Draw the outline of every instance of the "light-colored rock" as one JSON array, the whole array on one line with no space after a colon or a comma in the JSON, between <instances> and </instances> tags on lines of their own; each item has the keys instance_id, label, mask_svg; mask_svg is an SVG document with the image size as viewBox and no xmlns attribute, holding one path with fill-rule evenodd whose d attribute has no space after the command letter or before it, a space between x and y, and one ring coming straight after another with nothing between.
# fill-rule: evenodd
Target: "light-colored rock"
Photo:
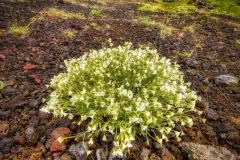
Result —
<instances>
[{"instance_id":1,"label":"light-colored rock","mask_svg":"<svg viewBox=\"0 0 240 160\"><path fill-rule=\"evenodd\" d=\"M26 128L25 133L25 137L28 143L35 144L38 142L39 138L39 136L40 136L38 132L36 132L35 128L32 126L30 126Z\"/></svg>"},{"instance_id":2,"label":"light-colored rock","mask_svg":"<svg viewBox=\"0 0 240 160\"><path fill-rule=\"evenodd\" d=\"M107 151L102 148L100 148L96 150L96 156L97 160L107 160L107 158L108 154Z\"/></svg>"},{"instance_id":3,"label":"light-colored rock","mask_svg":"<svg viewBox=\"0 0 240 160\"><path fill-rule=\"evenodd\" d=\"M190 160L237 160L236 156L230 152L230 151L223 147L216 146L204 145L194 143L190 143L184 142L182 144L181 142L181 147L184 152L186 152Z\"/></svg>"},{"instance_id":4,"label":"light-colored rock","mask_svg":"<svg viewBox=\"0 0 240 160\"><path fill-rule=\"evenodd\" d=\"M162 154L161 153L162 160L176 160L176 159L169 150L165 147L163 147Z\"/></svg>"},{"instance_id":5,"label":"light-colored rock","mask_svg":"<svg viewBox=\"0 0 240 160\"><path fill-rule=\"evenodd\" d=\"M149 156L151 152L149 149L145 148L143 148L141 152L141 160L148 160L149 158Z\"/></svg>"},{"instance_id":6,"label":"light-colored rock","mask_svg":"<svg viewBox=\"0 0 240 160\"><path fill-rule=\"evenodd\" d=\"M204 110L203 113L206 117L208 119L214 120L218 120L219 118L219 116L217 112L210 108L208 108Z\"/></svg>"},{"instance_id":7,"label":"light-colored rock","mask_svg":"<svg viewBox=\"0 0 240 160\"><path fill-rule=\"evenodd\" d=\"M83 144L83 143L80 143L76 144L72 144L69 149L69 153L77 160L83 160L87 159L87 155L88 157L86 150L87 150L86 145Z\"/></svg>"},{"instance_id":8,"label":"light-colored rock","mask_svg":"<svg viewBox=\"0 0 240 160\"><path fill-rule=\"evenodd\" d=\"M221 85L233 86L238 84L239 81L238 78L235 77L230 75L220 75L216 77L215 82L216 84Z\"/></svg>"},{"instance_id":9,"label":"light-colored rock","mask_svg":"<svg viewBox=\"0 0 240 160\"><path fill-rule=\"evenodd\" d=\"M150 156L150 160L162 160L159 156L154 153L153 152Z\"/></svg>"}]
</instances>

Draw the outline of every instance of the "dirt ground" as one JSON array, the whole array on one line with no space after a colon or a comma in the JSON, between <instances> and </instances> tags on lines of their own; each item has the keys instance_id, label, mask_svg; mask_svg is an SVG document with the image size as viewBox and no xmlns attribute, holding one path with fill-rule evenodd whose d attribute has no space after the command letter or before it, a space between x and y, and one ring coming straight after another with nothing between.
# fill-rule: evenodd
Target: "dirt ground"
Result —
<instances>
[{"instance_id":1,"label":"dirt ground","mask_svg":"<svg viewBox=\"0 0 240 160\"><path fill-rule=\"evenodd\" d=\"M50 115L42 113L39 110L45 103L49 93L46 86L54 75L62 71L61 66L64 60L74 57L78 57L91 49L99 49L110 37L115 45L122 44L126 41L132 42L135 47L139 47L143 45L148 45L157 49L161 55L170 58L180 64L185 75L186 81L192 82L192 87L209 105L210 110L205 115L207 120L205 124L196 124L191 128L185 128L186 134L183 138L183 142L191 142L225 147L236 155L240 154L240 86L219 86L215 84L215 78L220 75L227 74L240 78L240 45L236 44L236 40L240 39L240 20L229 17L208 15L204 14L178 15L163 13L151 13L139 12L136 5L129 1L109 1L105 3L82 1L78 3L72 3L66 2L62 4L51 2L46 2L37 4L0 2L0 80L4 82L6 86L0 93L0 159L53 159L53 155L50 151L47 143L51 132L58 127L70 128L73 133L77 133L81 129L72 124L67 119L55 118ZM45 18L34 21L30 26L30 33L25 36L17 37L7 32L9 27L16 19L19 24L28 24L34 16L41 16ZM63 19L44 15L44 11L53 6L70 12L79 12L84 15L84 19ZM127 155L127 159L138 159L143 147L162 157L154 143L147 145L139 137L134 150ZM138 22L139 17L148 17L156 22L160 22L174 28L171 34L163 37L160 33L161 29L153 25L147 26ZM176 159L186 159L186 155L181 150L178 143L173 140L165 144L166 147ZM77 31L75 36L71 38L67 37L62 32L67 29L73 29ZM91 16L90 12L93 6L101 10L101 16L97 17ZM32 133L28 133L29 127L34 129ZM76 142L72 140L67 147Z\"/></svg>"}]
</instances>

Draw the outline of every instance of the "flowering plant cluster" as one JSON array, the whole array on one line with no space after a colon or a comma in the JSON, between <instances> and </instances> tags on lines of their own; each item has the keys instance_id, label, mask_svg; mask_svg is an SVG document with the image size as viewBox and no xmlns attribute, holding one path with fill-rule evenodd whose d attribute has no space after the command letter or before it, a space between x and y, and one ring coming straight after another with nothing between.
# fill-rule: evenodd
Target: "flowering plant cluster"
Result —
<instances>
[{"instance_id":1,"label":"flowering plant cluster","mask_svg":"<svg viewBox=\"0 0 240 160\"><path fill-rule=\"evenodd\" d=\"M125 45L114 48L105 48L98 50L93 50L79 58L65 61L67 73L61 73L53 78L50 86L53 90L47 105L44 109L52 112L57 116L66 116L71 119L77 115L81 115L81 121L91 118L87 131L88 135L89 143L93 143L93 138L101 132L104 133L108 132L114 135L114 144L113 153L118 155L123 153L125 149L131 147L136 135L140 135L153 138L160 143L169 139L169 137L176 137L178 141L183 133L175 128L176 125L189 126L193 125L192 112L198 112L195 107L195 103L199 98L194 91L189 88L190 84L184 82L182 73L177 64L171 64L169 59L164 58L160 58L156 50L153 50L147 47L145 48L133 49L130 43L126 43Z\"/></svg>"}]
</instances>

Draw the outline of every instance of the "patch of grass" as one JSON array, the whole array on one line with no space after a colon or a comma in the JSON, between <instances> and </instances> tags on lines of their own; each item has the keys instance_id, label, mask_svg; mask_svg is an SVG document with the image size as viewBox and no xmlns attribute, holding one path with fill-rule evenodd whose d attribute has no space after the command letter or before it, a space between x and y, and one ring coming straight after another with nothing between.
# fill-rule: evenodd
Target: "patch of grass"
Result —
<instances>
[{"instance_id":1,"label":"patch of grass","mask_svg":"<svg viewBox=\"0 0 240 160\"><path fill-rule=\"evenodd\" d=\"M188 14L196 12L202 12L202 11L207 14L213 14L226 15L234 17L240 18L240 6L238 5L237 4L239 0L207 0L207 4L212 7L212 9L200 10L198 9L193 1L194 0L178 0L174 2L163 2L163 0L156 0L155 3L149 3L151 2L143 3L137 3L141 5L138 8L139 11L150 12L157 12L162 11L170 13L178 14L182 13L183 14Z\"/></svg>"},{"instance_id":2,"label":"patch of grass","mask_svg":"<svg viewBox=\"0 0 240 160\"><path fill-rule=\"evenodd\" d=\"M91 10L91 15L95 17L100 17L101 15L101 10L94 8Z\"/></svg>"},{"instance_id":3,"label":"patch of grass","mask_svg":"<svg viewBox=\"0 0 240 160\"><path fill-rule=\"evenodd\" d=\"M208 4L210 4L213 8L213 9L208 11L211 13L223 15L228 15L234 17L236 17L240 18L240 6L236 4L238 0L207 0Z\"/></svg>"},{"instance_id":4,"label":"patch of grass","mask_svg":"<svg viewBox=\"0 0 240 160\"><path fill-rule=\"evenodd\" d=\"M156 3L139 3L141 4L139 8L138 9L139 11L150 12L154 12L163 11L171 13L180 13L187 14L191 13L196 12L197 8L194 4L190 3L189 4L190 0L177 0L179 1L168 3L170 2L163 2L163 0L157 0Z\"/></svg>"},{"instance_id":5,"label":"patch of grass","mask_svg":"<svg viewBox=\"0 0 240 160\"><path fill-rule=\"evenodd\" d=\"M65 19L79 19L83 18L83 15L80 13L69 12L64 10L59 9L52 7L53 8L49 8L46 12L47 15L49 16Z\"/></svg>"},{"instance_id":6,"label":"patch of grass","mask_svg":"<svg viewBox=\"0 0 240 160\"><path fill-rule=\"evenodd\" d=\"M235 28L240 29L240 23L239 23L232 21L226 20L228 21L221 21L224 23L230 26Z\"/></svg>"},{"instance_id":7,"label":"patch of grass","mask_svg":"<svg viewBox=\"0 0 240 160\"><path fill-rule=\"evenodd\" d=\"M23 36L27 34L28 32L29 34L29 26L28 25L26 26L20 26L16 24L13 24L9 29L9 31L12 35L17 36Z\"/></svg>"},{"instance_id":8,"label":"patch of grass","mask_svg":"<svg viewBox=\"0 0 240 160\"><path fill-rule=\"evenodd\" d=\"M138 20L139 23L147 26L154 26L160 29L160 35L163 37L170 36L175 29L174 28L163 23L154 21L147 17L140 17Z\"/></svg>"},{"instance_id":9,"label":"patch of grass","mask_svg":"<svg viewBox=\"0 0 240 160\"><path fill-rule=\"evenodd\" d=\"M186 51L179 54L179 56L183 58L188 58L192 57L193 53L193 51Z\"/></svg>"},{"instance_id":10,"label":"patch of grass","mask_svg":"<svg viewBox=\"0 0 240 160\"><path fill-rule=\"evenodd\" d=\"M1 80L0 83L0 92L5 86L5 85Z\"/></svg>"},{"instance_id":11,"label":"patch of grass","mask_svg":"<svg viewBox=\"0 0 240 160\"><path fill-rule=\"evenodd\" d=\"M190 25L183 27L183 31L193 33L195 32L195 25L193 24L194 25Z\"/></svg>"},{"instance_id":12,"label":"patch of grass","mask_svg":"<svg viewBox=\"0 0 240 160\"><path fill-rule=\"evenodd\" d=\"M73 29L67 29L63 31L64 35L67 37L72 38L76 35L77 31Z\"/></svg>"},{"instance_id":13,"label":"patch of grass","mask_svg":"<svg viewBox=\"0 0 240 160\"><path fill-rule=\"evenodd\" d=\"M236 39L236 44L239 45L240 45L240 39L238 39L237 41Z\"/></svg>"}]
</instances>

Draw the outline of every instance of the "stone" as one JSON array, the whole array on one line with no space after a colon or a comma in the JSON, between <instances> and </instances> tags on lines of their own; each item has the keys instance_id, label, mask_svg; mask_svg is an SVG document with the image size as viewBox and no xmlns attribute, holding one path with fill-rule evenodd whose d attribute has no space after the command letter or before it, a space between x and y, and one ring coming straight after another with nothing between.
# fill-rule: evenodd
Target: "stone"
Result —
<instances>
[{"instance_id":1,"label":"stone","mask_svg":"<svg viewBox=\"0 0 240 160\"><path fill-rule=\"evenodd\" d=\"M210 137L214 137L215 138L216 137L216 133L213 128L214 127L212 127L208 125L204 125L201 129L202 129L202 131Z\"/></svg>"},{"instance_id":2,"label":"stone","mask_svg":"<svg viewBox=\"0 0 240 160\"><path fill-rule=\"evenodd\" d=\"M51 133L51 137L53 138L57 138L61 137L70 136L71 134L71 130L69 128L63 127L57 127L59 128L55 128Z\"/></svg>"},{"instance_id":3,"label":"stone","mask_svg":"<svg viewBox=\"0 0 240 160\"><path fill-rule=\"evenodd\" d=\"M36 132L34 127L33 126L29 126L25 131L25 137L28 143L32 144L36 144L37 143L40 136L39 137L39 133Z\"/></svg>"},{"instance_id":4,"label":"stone","mask_svg":"<svg viewBox=\"0 0 240 160\"><path fill-rule=\"evenodd\" d=\"M149 149L145 148L143 148L141 152L141 156L140 154L141 160L148 160L151 152Z\"/></svg>"},{"instance_id":5,"label":"stone","mask_svg":"<svg viewBox=\"0 0 240 160\"><path fill-rule=\"evenodd\" d=\"M217 85L232 86L237 86L239 81L236 77L229 75L220 75L216 77L215 82Z\"/></svg>"},{"instance_id":6,"label":"stone","mask_svg":"<svg viewBox=\"0 0 240 160\"><path fill-rule=\"evenodd\" d=\"M87 149L86 145L83 144L83 143L80 143L76 144L72 144L69 149L70 150L68 150L71 155L77 160L83 160L87 159L87 155L88 156L86 151Z\"/></svg>"},{"instance_id":7,"label":"stone","mask_svg":"<svg viewBox=\"0 0 240 160\"><path fill-rule=\"evenodd\" d=\"M227 139L233 142L238 142L239 144L240 140L240 137L239 132L228 132L227 135Z\"/></svg>"},{"instance_id":8,"label":"stone","mask_svg":"<svg viewBox=\"0 0 240 160\"><path fill-rule=\"evenodd\" d=\"M29 160L39 160L43 159L42 152L38 151L39 152L35 152L31 153Z\"/></svg>"},{"instance_id":9,"label":"stone","mask_svg":"<svg viewBox=\"0 0 240 160\"><path fill-rule=\"evenodd\" d=\"M9 125L8 121L0 121L0 137L5 136L8 134L9 129Z\"/></svg>"},{"instance_id":10,"label":"stone","mask_svg":"<svg viewBox=\"0 0 240 160\"><path fill-rule=\"evenodd\" d=\"M107 160L107 158L108 154L107 151L102 148L100 148L96 150L96 156L97 160Z\"/></svg>"},{"instance_id":11,"label":"stone","mask_svg":"<svg viewBox=\"0 0 240 160\"><path fill-rule=\"evenodd\" d=\"M198 74L196 70L197 69L190 69L186 70L187 73L192 76L196 76Z\"/></svg>"},{"instance_id":12,"label":"stone","mask_svg":"<svg viewBox=\"0 0 240 160\"><path fill-rule=\"evenodd\" d=\"M153 152L150 156L150 160L162 160L162 158L161 158L157 155L154 153Z\"/></svg>"},{"instance_id":13,"label":"stone","mask_svg":"<svg viewBox=\"0 0 240 160\"><path fill-rule=\"evenodd\" d=\"M16 144L24 145L23 144L25 143L25 139L24 136L16 135L14 138L15 145Z\"/></svg>"},{"instance_id":14,"label":"stone","mask_svg":"<svg viewBox=\"0 0 240 160\"><path fill-rule=\"evenodd\" d=\"M196 68L198 66L199 62L192 58L188 58L185 60L185 64L189 66L189 67Z\"/></svg>"},{"instance_id":15,"label":"stone","mask_svg":"<svg viewBox=\"0 0 240 160\"><path fill-rule=\"evenodd\" d=\"M116 155L110 154L108 158L108 160L122 160L126 159L126 156L124 155Z\"/></svg>"},{"instance_id":16,"label":"stone","mask_svg":"<svg viewBox=\"0 0 240 160\"><path fill-rule=\"evenodd\" d=\"M220 119L219 118L219 116L217 112L210 108L207 109L203 111L203 115L206 116L207 119L216 120Z\"/></svg>"},{"instance_id":17,"label":"stone","mask_svg":"<svg viewBox=\"0 0 240 160\"><path fill-rule=\"evenodd\" d=\"M201 101L197 101L196 105L198 105L196 106L202 109L200 110L205 110L209 108L209 104L207 100L205 98L201 98Z\"/></svg>"},{"instance_id":18,"label":"stone","mask_svg":"<svg viewBox=\"0 0 240 160\"><path fill-rule=\"evenodd\" d=\"M71 130L68 128L63 127L59 127L55 129L51 132L50 147L50 151L53 152L57 152L66 150L66 144L69 142L66 140L64 140L61 144L58 140L59 137L67 137L71 135Z\"/></svg>"},{"instance_id":19,"label":"stone","mask_svg":"<svg viewBox=\"0 0 240 160\"><path fill-rule=\"evenodd\" d=\"M184 152L185 152L190 160L237 160L235 155L230 152L230 151L223 147L217 146L206 145L198 144L190 142L191 143L186 142L182 142L184 143L181 143L181 147Z\"/></svg>"},{"instance_id":20,"label":"stone","mask_svg":"<svg viewBox=\"0 0 240 160\"><path fill-rule=\"evenodd\" d=\"M240 102L238 102L234 104L238 107L236 108L240 108Z\"/></svg>"},{"instance_id":21,"label":"stone","mask_svg":"<svg viewBox=\"0 0 240 160\"><path fill-rule=\"evenodd\" d=\"M100 134L99 139L99 143L103 146L108 146L108 145L112 144L112 143L114 139L114 137L111 133L107 132L106 133L103 134L103 133ZM104 135L105 134L106 138L104 141L103 137Z\"/></svg>"},{"instance_id":22,"label":"stone","mask_svg":"<svg viewBox=\"0 0 240 160\"><path fill-rule=\"evenodd\" d=\"M71 156L69 154L65 153L60 157L60 160L72 160Z\"/></svg>"},{"instance_id":23,"label":"stone","mask_svg":"<svg viewBox=\"0 0 240 160\"><path fill-rule=\"evenodd\" d=\"M240 94L233 94L232 97L233 97L235 101L240 102Z\"/></svg>"},{"instance_id":24,"label":"stone","mask_svg":"<svg viewBox=\"0 0 240 160\"><path fill-rule=\"evenodd\" d=\"M162 154L161 153L162 160L176 160L176 159L169 150L165 147L163 147Z\"/></svg>"}]
</instances>

